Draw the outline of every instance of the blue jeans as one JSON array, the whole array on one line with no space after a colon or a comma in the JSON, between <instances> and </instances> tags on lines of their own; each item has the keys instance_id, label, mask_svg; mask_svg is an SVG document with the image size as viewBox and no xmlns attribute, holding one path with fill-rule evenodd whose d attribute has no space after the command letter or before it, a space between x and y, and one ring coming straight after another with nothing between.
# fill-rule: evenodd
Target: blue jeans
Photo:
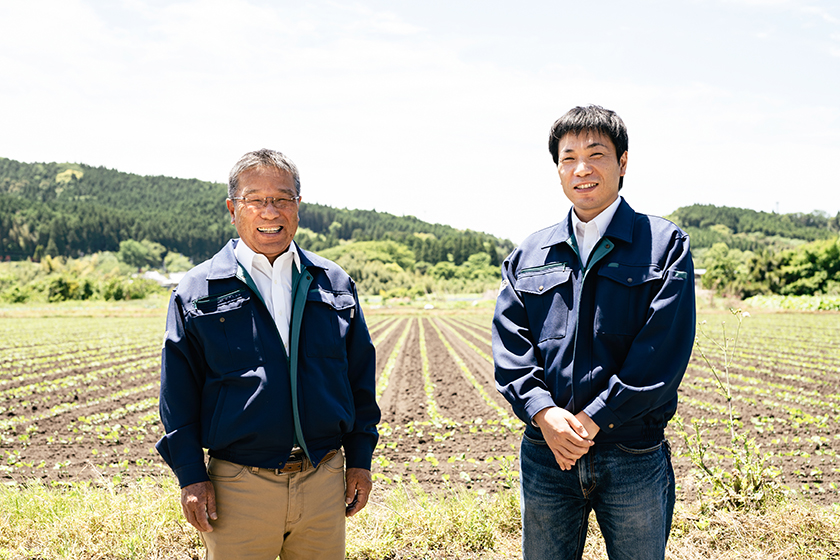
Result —
<instances>
[{"instance_id":1,"label":"blue jeans","mask_svg":"<svg viewBox=\"0 0 840 560\"><path fill-rule=\"evenodd\" d=\"M526 436L521 443L521 468L523 536L523 559L528 560L579 560L583 553L590 511L594 510L611 560L660 560L664 558L666 543L670 531L675 500L675 481L670 459L670 448L667 441L614 444L595 444L569 471L561 471L546 443Z\"/></svg>"}]
</instances>

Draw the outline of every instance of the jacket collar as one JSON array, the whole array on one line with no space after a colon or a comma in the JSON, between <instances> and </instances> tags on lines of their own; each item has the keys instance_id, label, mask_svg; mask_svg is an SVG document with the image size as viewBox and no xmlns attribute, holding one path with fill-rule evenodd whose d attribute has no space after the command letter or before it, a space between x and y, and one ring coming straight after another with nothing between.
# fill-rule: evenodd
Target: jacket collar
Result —
<instances>
[{"instance_id":1,"label":"jacket collar","mask_svg":"<svg viewBox=\"0 0 840 560\"><path fill-rule=\"evenodd\" d=\"M301 271L313 267L325 270L329 270L331 266L335 266L331 261L319 256L312 252L301 249L299 245L296 244L301 264Z\"/></svg>"},{"instance_id":2,"label":"jacket collar","mask_svg":"<svg viewBox=\"0 0 840 560\"><path fill-rule=\"evenodd\" d=\"M237 274L239 265L235 255L235 247L239 239L231 239L217 254L213 256L210 262L210 268L207 277L208 280L216 280L234 278ZM330 262L308 251L304 251L296 244L301 264L301 270L312 267L328 270Z\"/></svg>"},{"instance_id":3,"label":"jacket collar","mask_svg":"<svg viewBox=\"0 0 840 560\"><path fill-rule=\"evenodd\" d=\"M635 221L635 212L626 201L623 197L603 237L608 237L627 242L632 241L633 229ZM547 248L557 244L566 243L572 235L572 218L571 216L572 208L563 220L554 227L547 241L541 248Z\"/></svg>"}]
</instances>

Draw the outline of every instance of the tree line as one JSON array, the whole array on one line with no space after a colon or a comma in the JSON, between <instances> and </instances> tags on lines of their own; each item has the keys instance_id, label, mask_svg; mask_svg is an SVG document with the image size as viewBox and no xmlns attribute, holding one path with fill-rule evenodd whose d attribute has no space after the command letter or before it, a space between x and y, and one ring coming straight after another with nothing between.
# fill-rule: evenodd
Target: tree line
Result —
<instances>
[{"instance_id":1,"label":"tree line","mask_svg":"<svg viewBox=\"0 0 840 560\"><path fill-rule=\"evenodd\" d=\"M117 255L122 263L139 268L181 269L210 257L235 233L224 204L228 189L225 184L160 176L144 176L80 164L54 163L24 163L0 157L0 260L41 262L45 257L68 259L109 252ZM499 264L513 248L513 242L484 233L424 222L413 216L398 216L373 210L341 209L319 204L303 203L300 210L300 229L296 238L302 247L327 254L353 272L367 293L423 293L460 290L481 291L497 281ZM787 294L834 294L840 292L838 233L840 229L840 213L833 217L823 212L783 214L709 205L695 205L679 208L668 217L690 234L696 269L704 269L703 286L724 293L741 296L770 293Z\"/></svg>"},{"instance_id":2,"label":"tree line","mask_svg":"<svg viewBox=\"0 0 840 560\"><path fill-rule=\"evenodd\" d=\"M224 203L228 188L225 184L160 176L144 176L80 164L54 163L25 163L0 157L0 258L7 260L39 260L45 256L75 257L102 251L118 251L121 242L128 240L153 242L198 262L212 256L235 232L229 221ZM416 254L417 260L434 264L445 261L460 265L479 252L488 253L494 266L514 248L511 242L485 233L459 230L445 225L428 223L411 216L401 217L373 210L354 210L304 203L300 209L301 226L308 235L302 236L312 244L304 247L317 251L351 241L391 240L405 245Z\"/></svg>"},{"instance_id":3,"label":"tree line","mask_svg":"<svg viewBox=\"0 0 840 560\"><path fill-rule=\"evenodd\" d=\"M733 248L744 250L758 250L772 246L792 246L802 241L812 241L831 238L840 231L840 211L834 218L823 212L780 214L740 208L696 204L680 208L667 217L690 234L692 247L696 249L708 248L717 243L722 242Z\"/></svg>"},{"instance_id":4,"label":"tree line","mask_svg":"<svg viewBox=\"0 0 840 560\"><path fill-rule=\"evenodd\" d=\"M816 211L809 214L779 214L711 205L694 205L678 209L669 218L689 232L696 267L704 270L701 280L703 287L722 294L744 297L764 294L795 295L840 295L840 211L834 218L823 212Z\"/></svg>"}]
</instances>

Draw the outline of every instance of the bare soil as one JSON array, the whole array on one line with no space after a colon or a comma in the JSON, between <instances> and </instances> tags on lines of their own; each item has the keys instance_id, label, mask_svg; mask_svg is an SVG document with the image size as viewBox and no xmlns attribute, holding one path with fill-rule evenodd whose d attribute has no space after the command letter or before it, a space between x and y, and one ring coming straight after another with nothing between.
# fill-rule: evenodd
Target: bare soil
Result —
<instances>
[{"instance_id":1,"label":"bare soil","mask_svg":"<svg viewBox=\"0 0 840 560\"><path fill-rule=\"evenodd\" d=\"M494 386L493 367L486 357L491 355L489 325L454 314L429 312L419 315L403 314L374 323L371 337L377 341L377 377L381 375L407 324L411 327L380 401L382 416L380 444L374 458L373 472L378 485L415 481L428 490L459 484L490 492L518 482L518 449L523 427ZM158 375L157 347L101 358L95 365L68 357L49 362L50 373L32 380L40 365L30 364L7 368L0 380L0 481L21 483L34 479L52 483L88 481L118 483L146 476L171 475L153 447L162 434L157 412ZM779 482L822 503L839 503L840 467L835 457L840 444L837 428L840 378L837 363L827 363L814 397L815 384L795 377L809 375L807 368L781 364L768 375L759 373L767 364L732 371L755 382L737 381L754 392L738 391L734 403L740 428L756 440L763 452L771 452L768 464L779 471ZM713 384L705 363L696 355L681 388L682 403L679 412L688 428L695 417L703 421L705 441L713 442L709 452L725 463L729 438L721 409L727 402ZM685 444L672 422L668 433L674 452L674 465L681 494L690 500L695 483ZM499 405L507 414L501 415L481 396L440 338L435 325L491 401ZM49 390L31 391L28 386L83 374L91 376L91 380L66 386L53 383ZM421 324L431 385L427 396L421 347ZM96 372L110 368L129 373L96 377ZM438 416L430 415L430 402L434 403ZM19 345L21 355L33 349ZM796 399L796 391L810 399Z\"/></svg>"}]
</instances>

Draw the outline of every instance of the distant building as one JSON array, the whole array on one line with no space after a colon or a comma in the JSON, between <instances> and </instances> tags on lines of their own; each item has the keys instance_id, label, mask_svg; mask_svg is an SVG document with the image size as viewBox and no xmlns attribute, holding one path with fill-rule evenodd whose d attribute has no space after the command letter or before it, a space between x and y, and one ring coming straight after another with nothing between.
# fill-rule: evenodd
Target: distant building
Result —
<instances>
[{"instance_id":1,"label":"distant building","mask_svg":"<svg viewBox=\"0 0 840 560\"><path fill-rule=\"evenodd\" d=\"M187 272L182 272L172 273L165 275L157 271L153 270L152 271L148 271L142 274L142 278L153 280L163 287L168 289L172 289L177 286L180 281Z\"/></svg>"}]
</instances>

